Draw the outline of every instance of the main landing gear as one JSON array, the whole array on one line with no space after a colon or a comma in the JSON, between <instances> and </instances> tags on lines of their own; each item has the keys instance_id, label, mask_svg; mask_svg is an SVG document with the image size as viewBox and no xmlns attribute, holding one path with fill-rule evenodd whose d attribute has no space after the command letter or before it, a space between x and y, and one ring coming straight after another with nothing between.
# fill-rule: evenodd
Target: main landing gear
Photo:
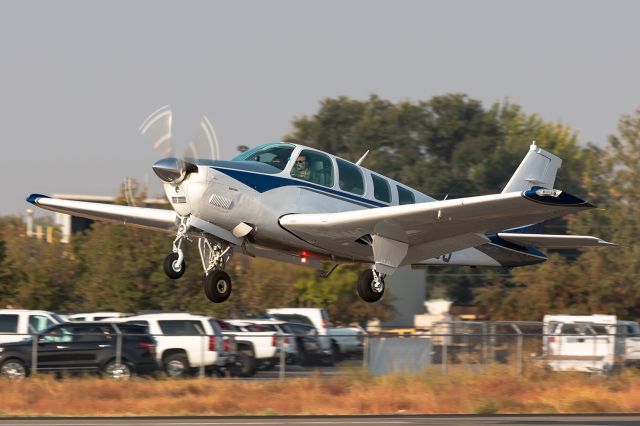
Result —
<instances>
[{"instance_id":1,"label":"main landing gear","mask_svg":"<svg viewBox=\"0 0 640 426\"><path fill-rule=\"evenodd\" d=\"M206 235L197 235L199 251L206 277L204 284L204 292L208 299L215 303L221 303L227 300L231 294L232 286L230 278L224 269L232 254L232 249L229 244L210 237ZM166 257L164 263L164 271L169 278L176 279L182 277L186 269L183 252L181 246L184 239L187 238L187 232L190 227L190 221L189 217L183 217L180 221L177 234L173 244L173 252Z\"/></svg>"},{"instance_id":2,"label":"main landing gear","mask_svg":"<svg viewBox=\"0 0 640 426\"><path fill-rule=\"evenodd\" d=\"M373 269L369 269L362 271L359 275L357 285L357 292L361 299L367 302L371 303L379 301L383 297L385 285L384 282L385 275L378 272Z\"/></svg>"}]
</instances>

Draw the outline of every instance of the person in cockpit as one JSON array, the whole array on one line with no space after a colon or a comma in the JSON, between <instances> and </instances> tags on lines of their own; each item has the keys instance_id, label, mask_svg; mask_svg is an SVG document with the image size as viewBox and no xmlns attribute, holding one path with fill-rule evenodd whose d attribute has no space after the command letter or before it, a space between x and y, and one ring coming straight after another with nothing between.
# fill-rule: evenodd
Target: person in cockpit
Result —
<instances>
[{"instance_id":1,"label":"person in cockpit","mask_svg":"<svg viewBox=\"0 0 640 426\"><path fill-rule=\"evenodd\" d=\"M291 174L293 176L301 179L310 180L310 170L308 162L305 155L301 154L296 160L296 162L293 167Z\"/></svg>"},{"instance_id":2,"label":"person in cockpit","mask_svg":"<svg viewBox=\"0 0 640 426\"><path fill-rule=\"evenodd\" d=\"M271 165L279 169L279 170L283 170L285 168L286 164L286 163L282 157L276 156L271 160L270 165Z\"/></svg>"}]
</instances>

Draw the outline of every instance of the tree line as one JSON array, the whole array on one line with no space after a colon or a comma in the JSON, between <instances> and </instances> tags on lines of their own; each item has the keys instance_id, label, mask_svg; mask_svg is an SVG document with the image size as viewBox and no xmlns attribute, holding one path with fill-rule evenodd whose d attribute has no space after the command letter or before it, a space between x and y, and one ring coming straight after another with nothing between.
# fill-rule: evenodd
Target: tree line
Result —
<instances>
[{"instance_id":1,"label":"tree line","mask_svg":"<svg viewBox=\"0 0 640 426\"><path fill-rule=\"evenodd\" d=\"M423 101L392 102L373 95L364 101L341 97L324 99L314 115L294 118L292 131L282 139L315 147L355 162L367 149L371 151L363 165L439 199L454 198L500 192L527 151L531 141L564 159L555 186L596 203L599 209L545 223L546 232L596 235L621 245L616 248L550 252L550 260L542 265L510 269L450 267L430 267L427 280L429 297L447 297L462 304L486 304L493 319L540 319L545 313L574 312L614 313L629 319L640 319L638 273L638 206L640 145L640 109L620 119L618 131L604 145L580 144L578 133L562 123L548 122L505 100L489 106L461 94L450 94ZM165 277L161 265L174 236L99 222L67 244L45 242L25 237L23 220L12 216L0 219L0 299L3 306L48 309L65 312L109 309L128 312L147 310L183 310L203 312L226 318L260 314L265 308L279 306L326 306L334 319L344 323L391 316L388 300L375 305L361 303L354 291L358 266L343 266L328 279L319 278L315 272L306 268L236 255L228 270L234 281L234 295L223 305L210 304L202 295L203 274L195 244L188 245L187 258L189 264L184 278L174 281Z\"/></svg>"}]
</instances>

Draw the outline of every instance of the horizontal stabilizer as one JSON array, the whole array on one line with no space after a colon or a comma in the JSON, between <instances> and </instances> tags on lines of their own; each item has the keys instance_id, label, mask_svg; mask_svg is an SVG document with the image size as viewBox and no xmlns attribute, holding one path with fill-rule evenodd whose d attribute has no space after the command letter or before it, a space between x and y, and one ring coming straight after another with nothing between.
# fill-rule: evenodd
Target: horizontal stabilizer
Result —
<instances>
[{"instance_id":1,"label":"horizontal stabilizer","mask_svg":"<svg viewBox=\"0 0 640 426\"><path fill-rule=\"evenodd\" d=\"M497 236L506 241L525 247L530 246L543 248L566 249L597 246L595 247L614 246L617 244L608 242L596 237L590 236L566 235L536 234L502 233L498 233Z\"/></svg>"}]
</instances>

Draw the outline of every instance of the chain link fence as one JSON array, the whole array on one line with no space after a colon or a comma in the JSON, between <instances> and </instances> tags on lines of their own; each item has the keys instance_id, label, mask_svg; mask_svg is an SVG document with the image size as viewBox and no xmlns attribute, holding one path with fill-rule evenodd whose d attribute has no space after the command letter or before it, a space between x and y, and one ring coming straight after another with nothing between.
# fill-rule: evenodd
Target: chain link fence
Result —
<instances>
[{"instance_id":1,"label":"chain link fence","mask_svg":"<svg viewBox=\"0 0 640 426\"><path fill-rule=\"evenodd\" d=\"M154 339L153 349L137 339L132 350L130 335L114 324L112 333L86 333L68 337L43 334L0 334L0 365L0 375L11 376L21 364L32 375L44 370L104 369L99 351L107 351L117 366L128 366L135 372L131 351L149 350L160 371L171 373L170 368L184 368L188 375L208 376L214 370L216 376L267 379L282 379L315 375L341 375L355 373L377 375L426 371L430 374L445 375L462 368L479 373L493 365L502 365L520 375L528 368L545 368L558 371L581 371L595 373L607 373L626 366L640 364L640 333L634 327L617 324L542 322L461 321L435 323L428 332L407 331L395 333L384 332L341 336L250 333L215 335L173 335L173 343L166 342L167 335L145 335ZM252 364L243 370L243 362Z\"/></svg>"}]
</instances>

